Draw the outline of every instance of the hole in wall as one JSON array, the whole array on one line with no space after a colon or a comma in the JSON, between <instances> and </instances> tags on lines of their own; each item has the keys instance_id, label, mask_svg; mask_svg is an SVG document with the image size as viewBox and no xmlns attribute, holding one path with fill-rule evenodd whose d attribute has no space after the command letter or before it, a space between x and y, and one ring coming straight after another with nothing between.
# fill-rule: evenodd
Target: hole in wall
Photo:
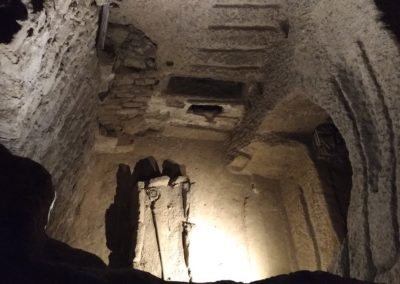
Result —
<instances>
[{"instance_id":1,"label":"hole in wall","mask_svg":"<svg viewBox=\"0 0 400 284\"><path fill-rule=\"evenodd\" d=\"M101 102L102 102L109 96L109 92L100 92L99 94L98 92L98 97Z\"/></svg>"},{"instance_id":2,"label":"hole in wall","mask_svg":"<svg viewBox=\"0 0 400 284\"><path fill-rule=\"evenodd\" d=\"M152 58L150 57L145 59L145 63L147 67L147 68L152 69L156 69L156 65L157 66L155 58Z\"/></svg>"},{"instance_id":3,"label":"hole in wall","mask_svg":"<svg viewBox=\"0 0 400 284\"><path fill-rule=\"evenodd\" d=\"M197 115L204 116L211 123L214 119L216 117L223 113L224 109L222 106L216 105L215 105L194 104L189 107L189 108L187 112L190 113Z\"/></svg>"},{"instance_id":4,"label":"hole in wall","mask_svg":"<svg viewBox=\"0 0 400 284\"><path fill-rule=\"evenodd\" d=\"M70 8L76 8L77 7L77 3L78 2L75 1L71 2L71 3L69 7Z\"/></svg>"},{"instance_id":5,"label":"hole in wall","mask_svg":"<svg viewBox=\"0 0 400 284\"><path fill-rule=\"evenodd\" d=\"M167 88L165 92L168 94L180 95L195 96L209 97L225 99L238 99L242 97L244 86L243 82L238 82L218 80L207 78L185 77L171 77L168 84Z\"/></svg>"},{"instance_id":6,"label":"hole in wall","mask_svg":"<svg viewBox=\"0 0 400 284\"><path fill-rule=\"evenodd\" d=\"M30 37L32 36L34 31L33 28L30 28L27 32L27 36Z\"/></svg>"},{"instance_id":7,"label":"hole in wall","mask_svg":"<svg viewBox=\"0 0 400 284\"><path fill-rule=\"evenodd\" d=\"M290 24L288 19L286 19L281 21L280 20L279 25L282 31L285 35L285 38L288 38L289 36L290 28Z\"/></svg>"},{"instance_id":8,"label":"hole in wall","mask_svg":"<svg viewBox=\"0 0 400 284\"><path fill-rule=\"evenodd\" d=\"M111 137L116 138L118 135L118 130L113 127L115 126L103 124L100 123L99 126L99 131L100 135L107 137Z\"/></svg>"}]
</instances>

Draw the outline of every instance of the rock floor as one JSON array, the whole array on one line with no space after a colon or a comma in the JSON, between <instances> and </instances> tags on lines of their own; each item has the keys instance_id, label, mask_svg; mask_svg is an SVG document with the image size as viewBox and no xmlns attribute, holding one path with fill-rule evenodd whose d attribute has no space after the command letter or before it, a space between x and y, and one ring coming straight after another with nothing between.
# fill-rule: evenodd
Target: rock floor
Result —
<instances>
[{"instance_id":1,"label":"rock floor","mask_svg":"<svg viewBox=\"0 0 400 284\"><path fill-rule=\"evenodd\" d=\"M75 247L83 249L98 255L107 263L109 251L106 246L104 214L113 200L116 186L116 172L119 163L125 163L133 167L138 160L153 155L160 164L166 159L170 159L186 167L186 173L193 183L190 195L190 209L189 222L195 224L190 232L189 263L193 281L200 282L228 279L248 282L284 273L291 272L288 232L283 208L279 205L279 182L259 177L233 175L226 170L223 163L223 143L219 142L199 141L160 137L138 138L132 152L121 154L95 154L82 174L77 186L85 194L80 197L72 220L64 220L67 227L55 234L56 237Z\"/></svg>"}]
</instances>

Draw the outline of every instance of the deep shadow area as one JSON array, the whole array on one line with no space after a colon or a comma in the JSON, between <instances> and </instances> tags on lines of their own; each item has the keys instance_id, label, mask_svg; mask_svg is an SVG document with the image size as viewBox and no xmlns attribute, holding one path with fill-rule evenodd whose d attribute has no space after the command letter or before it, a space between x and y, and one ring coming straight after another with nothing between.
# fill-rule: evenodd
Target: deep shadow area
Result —
<instances>
[{"instance_id":1,"label":"deep shadow area","mask_svg":"<svg viewBox=\"0 0 400 284\"><path fill-rule=\"evenodd\" d=\"M20 30L22 26L16 21L25 21L28 17L28 11L25 5L19 0L3 0L0 4L0 43L10 44L15 34ZM44 7L44 0L31 0L32 8L34 13L42 11ZM29 33L28 31L28 36L30 36Z\"/></svg>"},{"instance_id":2,"label":"deep shadow area","mask_svg":"<svg viewBox=\"0 0 400 284\"><path fill-rule=\"evenodd\" d=\"M45 0L31 0L31 3L33 8L33 12L36 13L42 11L44 7L44 4Z\"/></svg>"},{"instance_id":3,"label":"deep shadow area","mask_svg":"<svg viewBox=\"0 0 400 284\"><path fill-rule=\"evenodd\" d=\"M197 96L217 98L224 99L237 99L241 98L244 86L244 84L240 82L227 81L217 80L209 78L181 77L171 77L169 81L166 93L176 95L180 95Z\"/></svg>"},{"instance_id":4,"label":"deep shadow area","mask_svg":"<svg viewBox=\"0 0 400 284\"><path fill-rule=\"evenodd\" d=\"M139 211L139 195L137 185L137 181L131 173L129 165L120 164L116 175L117 185L114 201L107 210L105 215L106 233L107 246L111 252L109 256L109 266L113 268L126 268L132 267L132 262L135 253L136 235L136 231L138 227Z\"/></svg>"},{"instance_id":5,"label":"deep shadow area","mask_svg":"<svg viewBox=\"0 0 400 284\"><path fill-rule=\"evenodd\" d=\"M22 21L26 20L28 16L28 12L26 6L19 0L13 0L11 1L4 1L5 3L0 3L0 43L9 44L12 40L15 34L21 29L21 25L16 21Z\"/></svg>"},{"instance_id":6,"label":"deep shadow area","mask_svg":"<svg viewBox=\"0 0 400 284\"><path fill-rule=\"evenodd\" d=\"M400 2L396 0L375 0L376 5L383 14L382 13L381 19L385 24L388 29L392 31L399 41L400 41Z\"/></svg>"},{"instance_id":7,"label":"deep shadow area","mask_svg":"<svg viewBox=\"0 0 400 284\"><path fill-rule=\"evenodd\" d=\"M208 105L194 104L189 107L189 108L187 112L192 113L196 115L204 116L209 122L213 122L216 117L220 115L224 112L224 108L222 106L216 105Z\"/></svg>"},{"instance_id":8,"label":"deep shadow area","mask_svg":"<svg viewBox=\"0 0 400 284\"><path fill-rule=\"evenodd\" d=\"M36 278L29 278L41 275L41 270L50 270L48 280L41 283L56 283L55 279L51 280L51 275L57 276L57 272L68 270L65 266L74 265L83 269L104 269L106 266L101 259L94 255L84 251L72 248L66 244L50 238L46 234L45 229L50 207L55 195L50 175L45 168L30 159L14 156L4 147L0 144L0 187L1 191L0 208L0 264L2 271L9 273L6 275L2 274L0 281L4 283L34 283Z\"/></svg>"},{"instance_id":9,"label":"deep shadow area","mask_svg":"<svg viewBox=\"0 0 400 284\"><path fill-rule=\"evenodd\" d=\"M337 128L331 121L320 125L316 128L313 134L312 157L315 161L319 176L325 185L331 189L325 196L333 223L338 236L343 240L347 233L347 218L352 186L352 167L349 158L349 154L344 140L341 134Z\"/></svg>"}]
</instances>

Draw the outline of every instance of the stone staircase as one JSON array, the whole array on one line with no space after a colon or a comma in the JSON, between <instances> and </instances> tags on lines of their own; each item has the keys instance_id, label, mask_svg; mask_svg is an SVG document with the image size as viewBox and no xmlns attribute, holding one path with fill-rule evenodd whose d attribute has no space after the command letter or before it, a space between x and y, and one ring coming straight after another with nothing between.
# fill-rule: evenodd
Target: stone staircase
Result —
<instances>
[{"instance_id":1,"label":"stone staircase","mask_svg":"<svg viewBox=\"0 0 400 284\"><path fill-rule=\"evenodd\" d=\"M110 137L116 137L124 143L138 136L156 132L161 133L166 136L174 136L207 140L225 140L241 120L245 111L245 105L243 97L247 95L250 84L263 82L270 60L286 40L285 31L281 28L286 19L282 0L205 0L188 3L181 0L173 0L164 6L171 14L161 14L156 16L154 6L158 1L149 1L139 0L116 11L113 17L115 21L129 17L143 27L143 32L132 26L127 27L124 21L112 23L109 37L119 53L119 58L124 66L126 58L135 58L140 63L146 63L148 58L142 54L148 49L151 58L156 58L156 68L147 67L138 71L129 71L129 65L126 73L116 74L112 87L99 112L100 135ZM207 89L202 90L206 93L193 96L189 94L167 94L166 89L171 79L178 76L221 81L240 82L244 84L242 96L233 98L228 95L211 97ZM213 119L204 118L210 113L198 114L189 111L194 107L220 108L224 111ZM155 28L162 23L163 27Z\"/></svg>"},{"instance_id":2,"label":"stone staircase","mask_svg":"<svg viewBox=\"0 0 400 284\"><path fill-rule=\"evenodd\" d=\"M194 61L190 64L191 68L190 72L196 74L202 74L206 76L238 80L258 81L262 80L266 71L268 64L268 53L285 40L285 31L282 30L282 25L286 20L279 0L215 0L210 11L207 29L198 41L197 46L192 49Z\"/></svg>"}]
</instances>

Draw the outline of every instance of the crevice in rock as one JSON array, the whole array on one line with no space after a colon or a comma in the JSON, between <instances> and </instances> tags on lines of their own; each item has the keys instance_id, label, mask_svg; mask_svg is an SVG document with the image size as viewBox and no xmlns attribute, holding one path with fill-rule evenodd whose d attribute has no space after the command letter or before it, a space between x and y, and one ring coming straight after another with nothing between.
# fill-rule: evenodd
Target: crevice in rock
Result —
<instances>
[{"instance_id":1,"label":"crevice in rock","mask_svg":"<svg viewBox=\"0 0 400 284\"><path fill-rule=\"evenodd\" d=\"M151 202L150 204L150 208L152 217L152 220L155 232L156 241L158 252L160 264L161 274L161 279L165 280L164 271L164 266L162 253L160 241L159 229L156 216L155 209L155 205L160 196L160 193L156 190L158 189L151 189L147 191L147 193Z\"/></svg>"},{"instance_id":2,"label":"crevice in rock","mask_svg":"<svg viewBox=\"0 0 400 284\"><path fill-rule=\"evenodd\" d=\"M303 211L307 226L308 232L308 234L312 240L315 257L316 265L317 269L320 270L321 268L321 258L320 254L317 240L316 235L309 211L308 206L304 192L304 190L301 186L297 186L300 192L300 197L301 207Z\"/></svg>"},{"instance_id":3,"label":"crevice in rock","mask_svg":"<svg viewBox=\"0 0 400 284\"><path fill-rule=\"evenodd\" d=\"M363 222L362 227L365 231L365 243L362 244L363 249L363 253L365 254L366 267L363 267L364 270L368 270L368 274L370 274L366 276L370 279L373 279L376 273L372 260L372 252L370 246L370 236L368 220L368 193L369 195L368 176L369 171L368 168L368 164L365 150L363 144L360 139L361 139L361 132L358 125L353 109L351 105L346 97L345 92L342 88L340 81L336 78L331 81L336 90L339 100L346 111L347 115L352 123L353 130L356 135L354 143L355 143L359 153L362 163L362 172L364 177L363 179L361 191L362 191L360 195L362 199L362 215ZM350 269L351 272L351 266Z\"/></svg>"},{"instance_id":4,"label":"crevice in rock","mask_svg":"<svg viewBox=\"0 0 400 284\"><path fill-rule=\"evenodd\" d=\"M350 78L354 78L353 74L349 74L346 70L341 70L335 84L337 86L342 103L345 103L344 107L351 112L347 113L353 119L356 126L357 139L357 143L361 148L365 163L362 165L366 167L366 176L368 187L368 189L374 192L378 191L377 180L377 174L381 168L381 164L378 155L377 146L378 144L375 129L375 125L372 124L373 120L371 117L370 111L366 108L365 102L361 100L362 94L359 93L353 94L354 92L359 86L352 82Z\"/></svg>"},{"instance_id":5,"label":"crevice in rock","mask_svg":"<svg viewBox=\"0 0 400 284\"><path fill-rule=\"evenodd\" d=\"M278 194L279 206L281 210L285 226L286 233L287 232L288 232L287 236L289 248L289 256L291 261L290 265L292 266L292 270L295 271L299 270L299 262L298 257L296 254L296 250L293 236L290 232L292 231L290 222L288 217L288 213L284 206L284 203L283 198L281 193Z\"/></svg>"},{"instance_id":6,"label":"crevice in rock","mask_svg":"<svg viewBox=\"0 0 400 284\"><path fill-rule=\"evenodd\" d=\"M391 202L392 224L393 228L395 244L396 253L396 257L392 259L390 266L386 268L389 269L395 264L397 260L399 255L400 241L399 236L400 232L399 225L399 221L397 217L398 207L398 196L397 194L398 190L396 185L397 175L397 157L396 153L394 129L392 117L390 115L384 92L382 87L378 79L377 74L374 69L373 65L370 60L363 42L357 40L357 44L361 51L362 58L367 69L375 86L377 92L377 96L381 105L387 126L387 130L389 138L389 160L390 166L387 167L391 170L390 182ZM400 5L398 5L398 14L400 17ZM400 24L398 27L398 31L400 34Z\"/></svg>"},{"instance_id":7,"label":"crevice in rock","mask_svg":"<svg viewBox=\"0 0 400 284\"><path fill-rule=\"evenodd\" d=\"M189 221L190 206L189 199L189 194L191 190L191 184L190 180L181 185L182 203L184 216L185 220L182 223L182 242L184 258L185 263L187 270L189 282L190 284L192 281L192 275L189 258L190 257L189 252L190 254L190 232L194 224Z\"/></svg>"}]
</instances>

